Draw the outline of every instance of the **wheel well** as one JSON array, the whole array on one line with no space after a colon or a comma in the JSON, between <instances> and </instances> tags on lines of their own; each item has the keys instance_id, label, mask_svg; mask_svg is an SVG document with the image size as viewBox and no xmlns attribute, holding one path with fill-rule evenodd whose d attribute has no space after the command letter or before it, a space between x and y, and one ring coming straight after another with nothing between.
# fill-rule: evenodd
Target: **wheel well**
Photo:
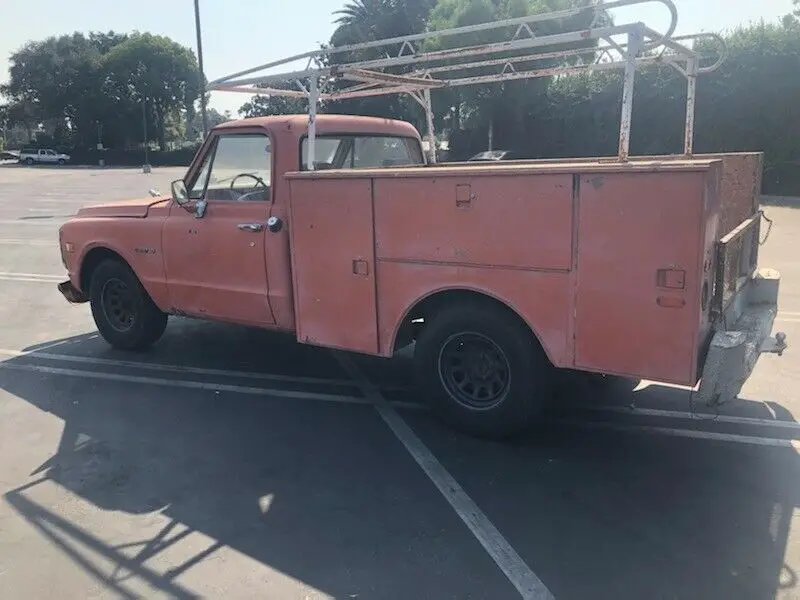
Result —
<instances>
[{"instance_id":1,"label":"wheel well","mask_svg":"<svg viewBox=\"0 0 800 600\"><path fill-rule=\"evenodd\" d=\"M396 351L412 343L417 337L421 329L440 311L446 308L466 303L479 304L483 306L488 310L498 310L512 316L539 341L537 336L530 326L517 312L502 301L483 293L472 290L458 289L451 289L432 294L418 301L406 314L396 334L393 351Z\"/></svg>"},{"instance_id":2,"label":"wheel well","mask_svg":"<svg viewBox=\"0 0 800 600\"><path fill-rule=\"evenodd\" d=\"M117 260L129 267L131 267L124 258L114 251L104 247L96 247L89 251L82 263L80 273L80 277L81 289L84 293L88 293L92 275L97 266L105 260L110 259Z\"/></svg>"}]
</instances>

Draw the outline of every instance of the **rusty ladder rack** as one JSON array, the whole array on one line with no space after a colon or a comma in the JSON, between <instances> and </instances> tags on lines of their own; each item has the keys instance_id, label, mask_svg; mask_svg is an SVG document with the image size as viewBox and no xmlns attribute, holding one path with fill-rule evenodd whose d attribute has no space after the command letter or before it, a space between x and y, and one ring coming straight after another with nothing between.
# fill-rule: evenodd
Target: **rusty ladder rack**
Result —
<instances>
[{"instance_id":1,"label":"rusty ladder rack","mask_svg":"<svg viewBox=\"0 0 800 600\"><path fill-rule=\"evenodd\" d=\"M436 155L431 90L615 69L625 69L618 157L622 162L628 160L635 74L638 67L668 64L686 77L688 86L683 154L690 157L693 152L694 122L697 76L717 70L726 58L727 50L724 38L714 33L674 36L678 15L673 0L598 0L590 7L570 9L493 22L310 51L261 65L220 78L209 83L207 90L283 96L308 99L309 128L308 135L309 169L314 166L317 110L320 100L336 100L407 93L425 109L430 162L436 162ZM640 22L617 25L599 25L610 9L658 2L669 10L671 23L663 35ZM423 48L426 41L453 39L472 33L500 33L507 38L503 41L433 50ZM594 18L589 28L537 36L533 30L538 23L552 23L583 14L593 10ZM683 43L703 38L715 41L719 47L717 61L701 67L703 57ZM385 57L335 64L335 57L368 49ZM558 58L574 58L575 62L547 68L532 68L525 63ZM550 47L584 42L597 39L597 47L544 51ZM300 61L307 61L303 69L264 73ZM472 70L498 68L495 74L468 74ZM348 82L343 89L330 89L335 82ZM594 55L590 61L582 60L588 55ZM507 53L523 53L516 56Z\"/></svg>"}]
</instances>

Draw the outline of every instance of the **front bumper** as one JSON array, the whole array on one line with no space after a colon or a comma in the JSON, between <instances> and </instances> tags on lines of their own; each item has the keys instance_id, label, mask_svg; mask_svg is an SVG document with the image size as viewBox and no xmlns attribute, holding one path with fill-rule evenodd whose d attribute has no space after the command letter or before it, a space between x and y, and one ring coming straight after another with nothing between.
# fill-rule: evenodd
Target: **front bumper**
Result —
<instances>
[{"instance_id":1,"label":"front bumper","mask_svg":"<svg viewBox=\"0 0 800 600\"><path fill-rule=\"evenodd\" d=\"M777 306L780 274L772 269L762 269L752 276L732 300L720 321L722 325L713 335L702 373L696 400L711 405L717 405L734 400L749 377L762 353L775 353L781 355L787 347L785 334L780 333L770 336L778 310Z\"/></svg>"},{"instance_id":2,"label":"front bumper","mask_svg":"<svg viewBox=\"0 0 800 600\"><path fill-rule=\"evenodd\" d=\"M76 304L88 302L89 298L85 294L75 287L71 280L68 280L58 284L58 289L68 302Z\"/></svg>"}]
</instances>

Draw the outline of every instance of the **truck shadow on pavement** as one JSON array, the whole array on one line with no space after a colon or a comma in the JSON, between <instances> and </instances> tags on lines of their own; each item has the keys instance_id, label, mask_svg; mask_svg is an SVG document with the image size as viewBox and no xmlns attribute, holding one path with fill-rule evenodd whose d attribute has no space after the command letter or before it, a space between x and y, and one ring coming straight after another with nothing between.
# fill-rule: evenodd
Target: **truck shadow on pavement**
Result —
<instances>
[{"instance_id":1,"label":"truck shadow on pavement","mask_svg":"<svg viewBox=\"0 0 800 600\"><path fill-rule=\"evenodd\" d=\"M125 584L131 576L175 598L198 597L180 579L188 570L217 560L220 553L231 549L332 596L368 598L451 597L515 597L495 568L370 407L293 401L87 380L11 368L0 370L0 388L65 422L58 447L44 464L31 465L30 481L3 495L12 508L85 571L122 597L137 597ZM502 444L474 440L444 429L422 411L403 412L409 424L557 598L771 598L799 583L785 556L793 513L800 504L800 466L794 449L741 446L705 441L588 431L547 423L524 439ZM336 376L325 351L300 346L291 351L288 341L229 329L205 358L224 354L228 363L252 369L254 352L283 357L269 364L292 374L302 368L296 361L318 361L305 367L316 375ZM113 545L102 538L120 539L131 527L100 531L40 499L36 489L53 483L102 510L154 517L145 539ZM191 355L221 329L187 326L145 358ZM403 381L403 364L363 361L362 366L372 377ZM92 336L80 336L46 352L85 357ZM210 538L199 552L195 544L177 564L174 551L194 532ZM612 390L617 404L641 403L655 391ZM7 360L11 367L35 364L37 349L32 354ZM160 571L149 565L168 549L172 562ZM662 388L658 393L680 403L686 392ZM113 573L98 566L95 555L114 565ZM95 356L117 357L116 352L91 353Z\"/></svg>"}]
</instances>

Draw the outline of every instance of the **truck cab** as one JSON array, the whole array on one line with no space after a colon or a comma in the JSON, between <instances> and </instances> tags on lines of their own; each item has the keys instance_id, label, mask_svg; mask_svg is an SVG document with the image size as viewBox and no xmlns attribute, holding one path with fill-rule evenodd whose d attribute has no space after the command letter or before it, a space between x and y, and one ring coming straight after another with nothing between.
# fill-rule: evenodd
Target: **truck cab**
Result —
<instances>
[{"instance_id":1,"label":"truck cab","mask_svg":"<svg viewBox=\"0 0 800 600\"><path fill-rule=\"evenodd\" d=\"M289 186L285 173L308 170L307 118L302 116L277 116L228 122L213 128L181 181L173 182L174 195L83 208L61 231L62 254L71 278L63 287L71 298L89 300L92 296L91 281L102 261L116 260L130 268L154 305L163 313L214 319L240 324L291 331L295 328L287 218ZM377 118L322 115L317 118L316 170L418 165L424 163L419 133L409 123ZM124 328L131 317L120 307L103 311L93 308L101 332L119 347L148 346L161 328L162 318L150 329L141 320L138 327Z\"/></svg>"}]
</instances>

